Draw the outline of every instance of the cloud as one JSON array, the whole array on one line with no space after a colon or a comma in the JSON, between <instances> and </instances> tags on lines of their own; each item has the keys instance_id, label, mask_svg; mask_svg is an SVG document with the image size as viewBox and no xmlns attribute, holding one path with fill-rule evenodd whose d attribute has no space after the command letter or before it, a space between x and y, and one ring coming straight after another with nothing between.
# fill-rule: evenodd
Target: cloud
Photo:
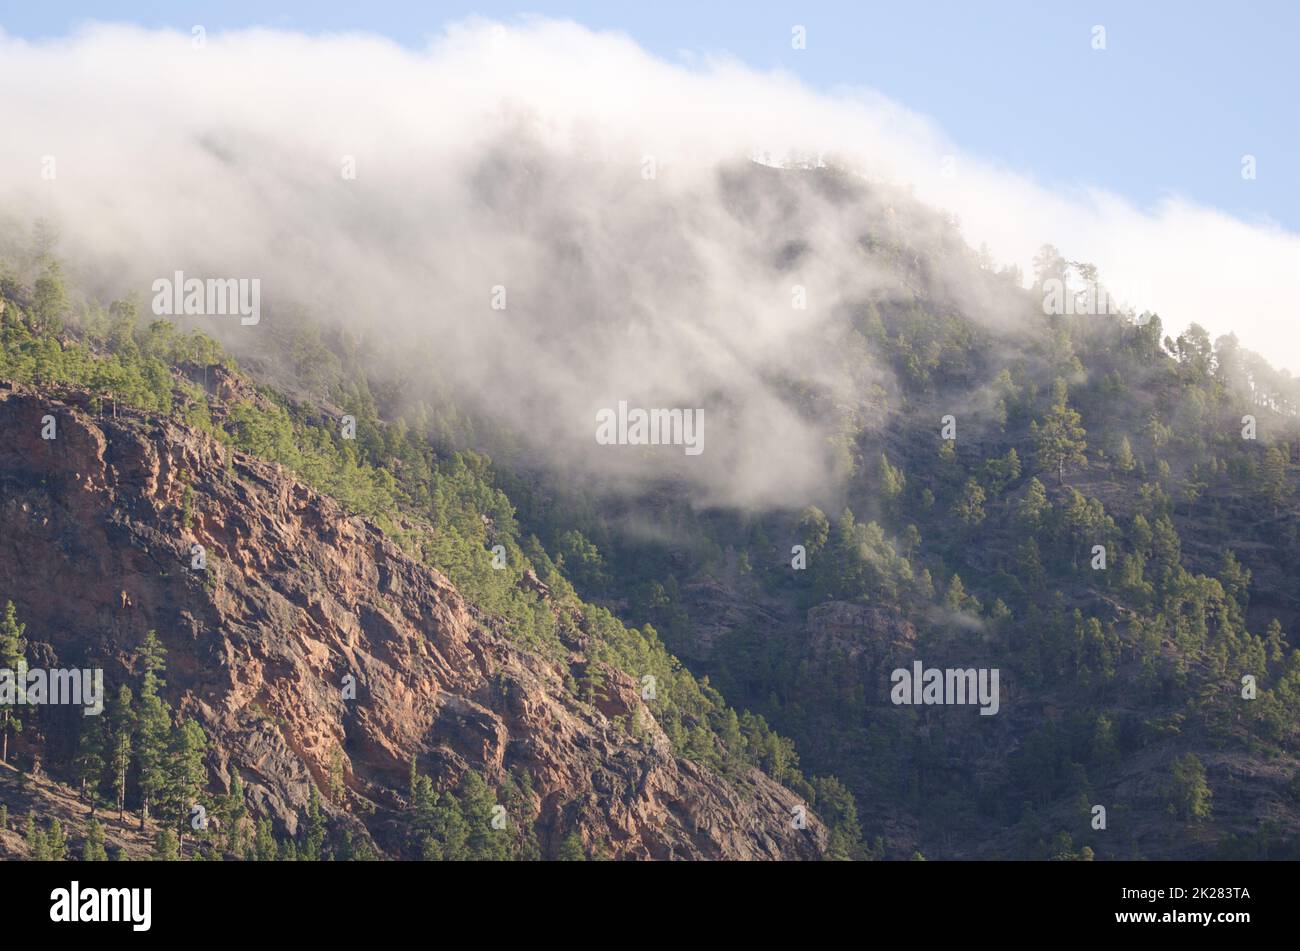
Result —
<instances>
[{"instance_id":1,"label":"cloud","mask_svg":"<svg viewBox=\"0 0 1300 951\"><path fill-rule=\"evenodd\" d=\"M1245 223L1176 198L1147 213L1096 190L1057 193L957 149L930 122L867 90L816 93L788 74L759 72L723 57L680 65L653 57L626 37L553 20L525 19L502 25L480 20L457 22L419 52L367 35L306 35L264 30L209 35L200 49L188 34L96 25L65 39L32 44L0 35L0 205L11 220L54 219L61 226L61 254L99 291L150 298L150 282L173 272L262 278L263 310L300 302L322 318L361 326L428 367L470 406L507 424L551 463L615 486L670 475L685 478L703 502L799 505L834 481L840 463L830 443L840 420L806 415L788 396L793 381L812 384L836 411L851 412L854 389L884 370L865 360L851 367L834 317L854 301L898 291L897 278L874 267L857 242L880 209L842 200L810 181L763 175L746 158L835 155L873 180L911 188L920 200L958 215L965 238L1026 269L1038 245L1051 240L1069 257L1096 262L1107 285L1135 305L1160 311L1169 327L1196 321L1300 368L1300 332L1280 314L1300 252L1300 239L1272 226ZM670 447L598 446L595 414L622 401L635 406L703 408L707 450L696 457ZM256 354L267 320L223 335L239 352ZM793 307L793 285L807 289L807 309ZM496 286L506 288L506 310L490 307ZM53 180L40 176L47 155L55 161Z\"/></svg>"}]
</instances>

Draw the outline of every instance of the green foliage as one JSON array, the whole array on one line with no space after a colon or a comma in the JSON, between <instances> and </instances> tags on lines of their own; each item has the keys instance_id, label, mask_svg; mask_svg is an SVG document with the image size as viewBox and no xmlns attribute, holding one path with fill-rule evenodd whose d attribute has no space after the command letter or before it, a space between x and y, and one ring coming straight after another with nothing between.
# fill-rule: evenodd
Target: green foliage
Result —
<instances>
[{"instance_id":1,"label":"green foliage","mask_svg":"<svg viewBox=\"0 0 1300 951\"><path fill-rule=\"evenodd\" d=\"M1126 434L1121 437L1119 446L1114 457L1114 465L1120 472L1127 473L1134 470L1136 463L1135 458L1133 454L1129 438Z\"/></svg>"},{"instance_id":2,"label":"green foliage","mask_svg":"<svg viewBox=\"0 0 1300 951\"><path fill-rule=\"evenodd\" d=\"M309 790L309 801L304 832L304 839L301 855L302 859L308 861L319 861L323 856L326 833L324 819L321 811L320 796L314 784Z\"/></svg>"},{"instance_id":3,"label":"green foliage","mask_svg":"<svg viewBox=\"0 0 1300 951\"><path fill-rule=\"evenodd\" d=\"M208 780L204 758L208 745L207 737L197 721L189 717L172 730L168 745L164 792L169 812L174 818L182 839L188 827L195 807L207 808L207 798L203 790Z\"/></svg>"},{"instance_id":4,"label":"green foliage","mask_svg":"<svg viewBox=\"0 0 1300 951\"><path fill-rule=\"evenodd\" d=\"M1031 429L1038 464L1042 470L1056 472L1059 482L1063 481L1065 468L1086 463L1085 451L1087 444L1079 413L1068 406L1062 392L1059 402L1054 403L1041 425L1033 422Z\"/></svg>"},{"instance_id":5,"label":"green foliage","mask_svg":"<svg viewBox=\"0 0 1300 951\"><path fill-rule=\"evenodd\" d=\"M273 831L271 822L268 817L260 817L256 824L256 832L251 853L246 856L258 861L276 861L280 853Z\"/></svg>"},{"instance_id":6,"label":"green foliage","mask_svg":"<svg viewBox=\"0 0 1300 951\"><path fill-rule=\"evenodd\" d=\"M108 857L105 846L103 828L97 819L92 819L88 825L86 835L83 844L82 861L107 861Z\"/></svg>"},{"instance_id":7,"label":"green foliage","mask_svg":"<svg viewBox=\"0 0 1300 951\"><path fill-rule=\"evenodd\" d=\"M340 401L357 420L355 441L344 439L338 427L266 390L214 414L201 388L170 373L174 367L232 367L213 341L201 334L181 335L165 320L141 328L134 304L116 301L107 314L92 309L81 318L82 339L63 347L54 343L45 324L28 322L12 301L0 318L5 347L0 357L0 376L90 388L105 412L125 407L166 414L174 411L237 448L285 465L313 486L392 530L404 523L396 539L443 572L481 609L501 619L505 630L521 644L561 659L564 639L580 632L562 630L552 606L520 582L530 572L551 590L551 599L570 602L592 655L585 683L576 686L592 701L600 696L600 662L659 681L656 715L681 754L705 761L759 765L791 778L797 776L789 743L776 741L761 718L747 718L753 735L727 749L714 730L737 719L716 691L698 682L668 653L653 628L627 628L608 612L579 602L573 584L596 593L609 583L610 576L599 546L577 527L556 535L553 558L535 538L521 539L515 514L486 456L470 451L435 453L426 428L381 421L364 383L349 391L336 388L337 369L308 330L293 353L300 369L320 367L312 385ZM189 723L175 727L163 693L163 658L156 636L151 631L137 658L139 694L118 697L120 710L109 710L107 736L87 728L80 767L90 794L109 786L121 812L135 787L142 819L156 812L181 832L204 783L201 742ZM182 494L181 525L192 524L195 500L188 484ZM673 593L663 592L664 619L671 624L678 609ZM505 547L505 568L493 567L492 546ZM254 851L269 854L264 841Z\"/></svg>"},{"instance_id":8,"label":"green foliage","mask_svg":"<svg viewBox=\"0 0 1300 951\"><path fill-rule=\"evenodd\" d=\"M151 806L156 805L165 792L167 778L166 769L167 748L171 725L171 712L160 693L164 684L159 676L165 668L163 649L155 632L150 630L137 654L137 661L143 672L136 717L136 739L135 750L138 763L139 783L141 798L141 827L149 817Z\"/></svg>"},{"instance_id":9,"label":"green foliage","mask_svg":"<svg viewBox=\"0 0 1300 951\"><path fill-rule=\"evenodd\" d=\"M169 827L165 827L156 834L151 858L156 861L177 861L180 857L177 835Z\"/></svg>"},{"instance_id":10,"label":"green foliage","mask_svg":"<svg viewBox=\"0 0 1300 951\"><path fill-rule=\"evenodd\" d=\"M875 857L862 843L862 831L858 819L856 804L850 791L834 777L822 777L813 781L815 795L812 804L820 817L827 825L829 837L827 857L836 860L859 860Z\"/></svg>"},{"instance_id":11,"label":"green foliage","mask_svg":"<svg viewBox=\"0 0 1300 951\"><path fill-rule=\"evenodd\" d=\"M562 842L557 855L558 861L587 861L587 856L581 837L577 831L573 831L566 836Z\"/></svg>"},{"instance_id":12,"label":"green foliage","mask_svg":"<svg viewBox=\"0 0 1300 951\"><path fill-rule=\"evenodd\" d=\"M82 796L87 798L93 811L100 798L100 789L106 777L111 754L110 736L107 718L101 715L88 718L89 722L82 727L76 756L73 763L74 772L79 784Z\"/></svg>"},{"instance_id":13,"label":"green foliage","mask_svg":"<svg viewBox=\"0 0 1300 951\"><path fill-rule=\"evenodd\" d=\"M1183 820L1202 821L1210 817L1212 810L1211 804L1212 792L1206 780L1206 770L1199 757L1190 752L1175 760L1172 765L1167 797L1170 812Z\"/></svg>"},{"instance_id":14,"label":"green foliage","mask_svg":"<svg viewBox=\"0 0 1300 951\"><path fill-rule=\"evenodd\" d=\"M45 837L45 845L50 861L65 861L68 855L67 841L61 821L57 817L51 819L49 827Z\"/></svg>"},{"instance_id":15,"label":"green foliage","mask_svg":"<svg viewBox=\"0 0 1300 951\"><path fill-rule=\"evenodd\" d=\"M46 265L44 271L35 283L34 288L32 309L33 323L40 332L57 333L63 329L62 318L67 306L66 296L59 262L51 260Z\"/></svg>"},{"instance_id":16,"label":"green foliage","mask_svg":"<svg viewBox=\"0 0 1300 951\"><path fill-rule=\"evenodd\" d=\"M30 861L51 861L51 854L47 838L45 834L39 827L34 813L29 812L26 822L24 836Z\"/></svg>"},{"instance_id":17,"label":"green foliage","mask_svg":"<svg viewBox=\"0 0 1300 951\"><path fill-rule=\"evenodd\" d=\"M124 815L133 780L138 795L142 830L149 816L158 817L175 837L178 850L189 833L196 805L207 809L211 804L206 793L208 778L205 756L210 742L196 720L188 719L174 725L170 708L162 696L167 655L155 631L148 631L133 660L140 679L138 703L129 685L121 684L101 715L83 719L73 766L84 796L93 810L101 802L116 804L119 816Z\"/></svg>"},{"instance_id":18,"label":"green foliage","mask_svg":"<svg viewBox=\"0 0 1300 951\"><path fill-rule=\"evenodd\" d=\"M970 528L978 527L984 520L986 514L984 509L985 493L976 480L972 478L967 480L961 494L952 509L954 516L964 525Z\"/></svg>"},{"instance_id":19,"label":"green foliage","mask_svg":"<svg viewBox=\"0 0 1300 951\"><path fill-rule=\"evenodd\" d=\"M407 810L408 848L415 857L433 861L496 861L537 858L538 852L532 825L531 804L526 781L522 787L511 776L500 790L494 790L474 771L466 771L456 789L437 793L430 778L419 774L413 761L411 767L411 792Z\"/></svg>"},{"instance_id":20,"label":"green foliage","mask_svg":"<svg viewBox=\"0 0 1300 951\"><path fill-rule=\"evenodd\" d=\"M819 553L829 538L830 527L828 519L822 511L815 506L809 506L804 512L797 526L797 537L801 540L810 556Z\"/></svg>"},{"instance_id":21,"label":"green foliage","mask_svg":"<svg viewBox=\"0 0 1300 951\"><path fill-rule=\"evenodd\" d=\"M242 781L237 770L232 770L227 794L222 799L218 813L225 833L225 850L236 855L243 855L249 846L248 831L246 827L247 809L244 801Z\"/></svg>"},{"instance_id":22,"label":"green foliage","mask_svg":"<svg viewBox=\"0 0 1300 951\"><path fill-rule=\"evenodd\" d=\"M0 668L12 672L16 676L21 664L25 662L26 642L24 635L26 625L18 622L15 607L11 601L6 601L4 615L0 622ZM22 721L18 713L21 708L18 704L18 698L14 697L8 702L0 703L0 762L8 762L8 749L10 734L22 730Z\"/></svg>"},{"instance_id":23,"label":"green foliage","mask_svg":"<svg viewBox=\"0 0 1300 951\"><path fill-rule=\"evenodd\" d=\"M882 453L879 458L878 475L881 499L888 505L896 504L906 489L906 478L901 469L896 468L890 464L886 455Z\"/></svg>"},{"instance_id":24,"label":"green foliage","mask_svg":"<svg viewBox=\"0 0 1300 951\"><path fill-rule=\"evenodd\" d=\"M111 701L107 713L110 745L108 755L109 774L120 817L124 813L126 796L128 772L131 762L136 721L131 688L123 683Z\"/></svg>"},{"instance_id":25,"label":"green foliage","mask_svg":"<svg viewBox=\"0 0 1300 951\"><path fill-rule=\"evenodd\" d=\"M1300 584L1294 503L1297 383L1229 340L1194 327L1169 340L1156 316L1140 327L1101 316L1018 326L1014 353L954 309L918 295L905 303L870 302L853 321L854 355L881 353L899 379L898 393L866 394L831 440L850 480L816 502L842 514L833 522L807 498L787 512L700 511L667 493L619 505L460 447L485 445L450 395L433 405L392 398L356 360L357 341L328 341L308 324L288 321L279 349L299 388L356 416L358 438L348 441L320 410L244 384L234 407L213 402L174 369L234 368L213 341L158 320L142 328L130 303L72 313L52 282L36 298L0 278L0 377L91 389L100 405L175 414L233 446L278 462L387 529L408 551L444 572L498 627L523 646L566 663L574 652L584 661L572 691L598 701L607 669L656 680L648 706L678 754L742 780L755 765L810 799L829 830L834 858L875 857L862 838L884 832L882 820L858 806L886 794L908 812L932 854L971 827L1014 826L1041 856L1079 859L1116 847L1034 818L1108 779L1129 759L1179 742L1293 759L1300 732L1300 659L1287 638L1297 616L1288 608L1260 634L1252 583L1289 590ZM1062 715L1018 718L1012 747L986 747L953 722L882 707L860 658L875 656L882 617L908 625L919 656L978 656ZM491 792L510 818L508 855L536 856L526 777L510 775L493 790L471 783L436 792L428 778L413 784L408 851L433 858L487 857L497 847L481 822ZM109 706L106 737L87 730L74 762L93 802L96 789L120 803L143 792L158 737L174 755L175 727L144 729L159 711L142 684L137 726L130 691ZM363 856L366 844L318 827L310 809L299 841L278 844L267 825L225 821L229 851L266 857ZM1210 816L1204 769L1181 755L1161 801L1187 822ZM714 609L701 591L782 621L750 622L704 639L697 612ZM864 610L862 630L826 632L799 621L831 600ZM962 443L931 441L935 407L990 406L961 416ZM1047 247L1035 262L1039 282L1083 266ZM870 254L911 270L907 249L873 235ZM1244 854L1285 853L1253 832L1231 840ZM673 543L643 539L621 527L637 520L663 527ZM573 831L558 850L575 859L601 853ZM1242 673L1258 677L1260 696L1244 708L1234 690ZM1243 414L1260 416L1260 442L1238 438ZM149 806L179 822L177 796L164 794ZM807 547L808 571L790 570L789 544ZM706 663L712 679L693 677L673 653ZM1094 572L1088 554L1097 543L1107 548L1108 568ZM181 524L193 518L193 497L184 496ZM54 339L57 322L73 330L73 341ZM1045 480L1021 472L1027 453ZM622 725L635 739L645 733L635 718Z\"/></svg>"}]
</instances>

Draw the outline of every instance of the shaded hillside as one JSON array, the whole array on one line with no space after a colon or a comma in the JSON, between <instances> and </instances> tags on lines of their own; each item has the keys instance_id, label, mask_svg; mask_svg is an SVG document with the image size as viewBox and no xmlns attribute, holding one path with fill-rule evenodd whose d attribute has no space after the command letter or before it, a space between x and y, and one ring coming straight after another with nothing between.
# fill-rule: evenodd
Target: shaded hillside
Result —
<instances>
[{"instance_id":1,"label":"shaded hillside","mask_svg":"<svg viewBox=\"0 0 1300 951\"><path fill-rule=\"evenodd\" d=\"M1202 327L1170 332L1158 314L1049 314L1046 289L1055 280L1079 296L1100 287L1094 268L1044 247L1030 288L964 244L954 224L898 194L825 171L754 170L729 176L742 222L759 195L800 208L832 197L857 233L861 269L895 278L842 305L831 333L858 383L848 390L826 384L836 368L817 363L787 382L790 407L810 419L837 419L845 477L801 510L702 508L671 488L613 499L605 487L564 488L538 469L518 465L506 483L524 525L548 544L585 552L601 570L575 575L583 595L615 606L627 623L651 623L695 671L796 739L806 767L836 773L853 790L867 838L881 837L887 855L1080 857L1294 856L1300 831L1300 627L1299 386L1228 335L1212 340ZM928 665L1000 669L1004 701L996 717L945 707L899 707L890 702L890 672L920 659ZM777 269L790 247L810 260L854 235L825 234L794 212L761 236ZM1109 810L1106 830L1091 823L1096 804Z\"/></svg>"}]
</instances>

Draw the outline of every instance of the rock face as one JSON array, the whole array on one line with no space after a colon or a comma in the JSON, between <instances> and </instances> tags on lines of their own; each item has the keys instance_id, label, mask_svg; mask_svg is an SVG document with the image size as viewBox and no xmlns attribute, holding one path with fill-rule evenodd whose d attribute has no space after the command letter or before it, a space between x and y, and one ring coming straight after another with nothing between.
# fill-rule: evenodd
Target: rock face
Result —
<instances>
[{"instance_id":1,"label":"rock face","mask_svg":"<svg viewBox=\"0 0 1300 951\"><path fill-rule=\"evenodd\" d=\"M226 448L204 433L143 414L93 415L86 395L72 392L56 398L14 385L0 386L0 596L14 601L35 650L62 666L104 666L106 693L114 693L146 631L155 629L168 652L166 697L181 715L197 718L214 743L208 760L218 793L238 770L253 808L292 833L308 801L310 783L327 790L331 763L342 754L346 791L339 802L323 802L332 820L367 835L382 853L395 854L410 758L445 788L472 767L491 782L505 770L520 767L533 777L535 829L545 855L571 830L606 843L616 858L815 859L825 847L825 829L810 811L805 829L796 829L790 817L803 800L756 771L733 782L676 756L632 682L610 677L610 700L593 709L566 691L563 666L513 644L439 573L407 556L383 532L269 464ZM79 711L54 711L41 725L46 771L56 774L71 758ZM639 709L646 737L634 741L608 719ZM54 417L57 438L42 439L42 419ZM200 545L207 566L192 569Z\"/></svg>"},{"instance_id":2,"label":"rock face","mask_svg":"<svg viewBox=\"0 0 1300 951\"><path fill-rule=\"evenodd\" d=\"M839 666L849 665L854 670L870 670L880 675L883 683L888 683L888 669L902 662L909 662L915 657L917 632L914 627L895 613L877 606L831 601L814 607L807 612L808 653L817 663L833 663Z\"/></svg>"}]
</instances>

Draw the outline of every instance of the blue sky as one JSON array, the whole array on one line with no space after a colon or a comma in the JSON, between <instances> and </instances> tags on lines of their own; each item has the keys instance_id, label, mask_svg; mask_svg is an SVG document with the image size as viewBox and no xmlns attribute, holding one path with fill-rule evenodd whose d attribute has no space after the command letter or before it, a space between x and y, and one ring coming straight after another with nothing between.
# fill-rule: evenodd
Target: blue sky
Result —
<instances>
[{"instance_id":1,"label":"blue sky","mask_svg":"<svg viewBox=\"0 0 1300 951\"><path fill-rule=\"evenodd\" d=\"M981 154L1048 185L1096 185L1117 192L1144 209L1167 194L1180 194L1253 222L1273 222L1300 232L1300 128L1295 101L1300 89L1300 3L1264 2L1254 4L1065 2L784 3L756 0L744 4L543 2L383 3L136 2L0 3L0 25L12 36L38 38L63 35L88 18L186 29L199 22L209 30L264 25L313 32L363 29L418 48L447 21L475 14L507 19L523 12L570 18L594 28L621 30L661 57L676 59L693 54L728 52L757 69L786 69L816 88L868 86L933 119L962 150ZM807 27L807 50L791 50L791 25ZM1256 155L1258 179L1241 179L1241 156ZM1097 53L1090 45L1092 27L1105 26L1107 50Z\"/></svg>"}]
</instances>

